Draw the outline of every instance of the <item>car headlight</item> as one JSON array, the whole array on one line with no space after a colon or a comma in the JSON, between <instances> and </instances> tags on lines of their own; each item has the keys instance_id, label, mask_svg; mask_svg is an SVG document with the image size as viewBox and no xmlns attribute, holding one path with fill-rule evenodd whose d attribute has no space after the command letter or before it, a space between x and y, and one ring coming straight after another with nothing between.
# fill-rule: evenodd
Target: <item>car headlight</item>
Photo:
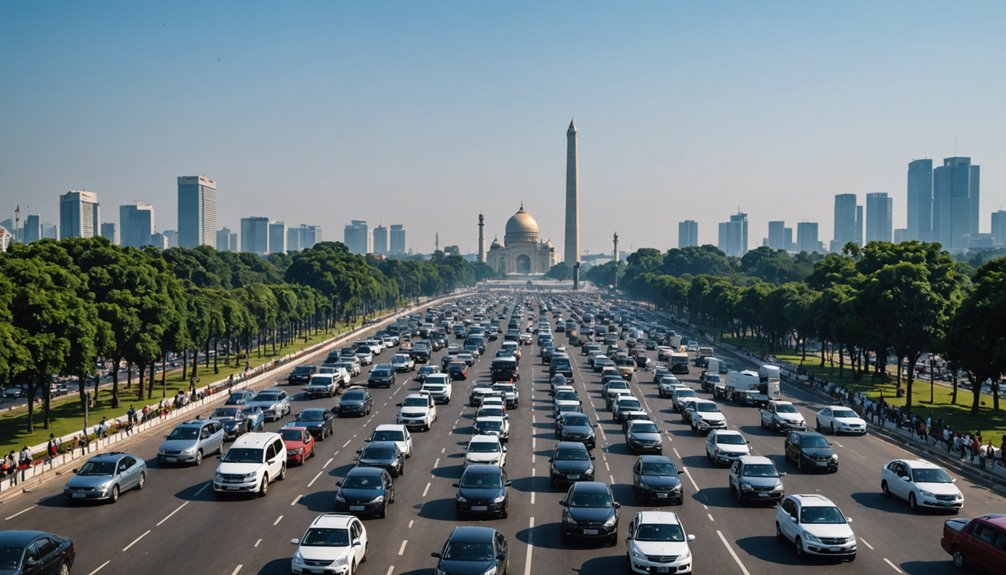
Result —
<instances>
[{"instance_id":1,"label":"car headlight","mask_svg":"<svg viewBox=\"0 0 1006 575\"><path fill-rule=\"evenodd\" d=\"M218 481L222 481L222 475L220 472L216 472L215 475L215 480Z\"/></svg>"},{"instance_id":2,"label":"car headlight","mask_svg":"<svg viewBox=\"0 0 1006 575\"><path fill-rule=\"evenodd\" d=\"M830 459L831 462L837 462L838 460L839 459L837 454L833 454Z\"/></svg>"},{"instance_id":3,"label":"car headlight","mask_svg":"<svg viewBox=\"0 0 1006 575\"><path fill-rule=\"evenodd\" d=\"M685 551L678 556L678 561L690 559L691 556L690 549L686 547Z\"/></svg>"},{"instance_id":4,"label":"car headlight","mask_svg":"<svg viewBox=\"0 0 1006 575\"><path fill-rule=\"evenodd\" d=\"M195 452L196 448L197 447L193 446L186 449L182 450L182 453L191 454L191 453Z\"/></svg>"},{"instance_id":5,"label":"car headlight","mask_svg":"<svg viewBox=\"0 0 1006 575\"><path fill-rule=\"evenodd\" d=\"M646 561L646 556L640 550L633 545L631 548L631 554L633 558L639 561Z\"/></svg>"},{"instance_id":6,"label":"car headlight","mask_svg":"<svg viewBox=\"0 0 1006 575\"><path fill-rule=\"evenodd\" d=\"M459 503L466 503L468 502L467 498L461 495L458 495L457 498L456 498Z\"/></svg>"},{"instance_id":7,"label":"car headlight","mask_svg":"<svg viewBox=\"0 0 1006 575\"><path fill-rule=\"evenodd\" d=\"M616 524L617 520L617 516L613 516L604 522L604 527L608 528L612 527Z\"/></svg>"},{"instance_id":8,"label":"car headlight","mask_svg":"<svg viewBox=\"0 0 1006 575\"><path fill-rule=\"evenodd\" d=\"M336 566L343 566L348 565L349 561L349 556L345 554L337 558L334 562Z\"/></svg>"},{"instance_id":9,"label":"car headlight","mask_svg":"<svg viewBox=\"0 0 1006 575\"><path fill-rule=\"evenodd\" d=\"M384 496L383 495L379 495L370 500L370 503L379 503L383 502L384 498Z\"/></svg>"},{"instance_id":10,"label":"car headlight","mask_svg":"<svg viewBox=\"0 0 1006 575\"><path fill-rule=\"evenodd\" d=\"M345 498L343 496L341 492L337 492L335 499L338 502L345 502Z\"/></svg>"},{"instance_id":11,"label":"car headlight","mask_svg":"<svg viewBox=\"0 0 1006 575\"><path fill-rule=\"evenodd\" d=\"M817 537L809 533L805 532L804 534L803 532L803 538L807 541L813 543L820 543L820 539Z\"/></svg>"},{"instance_id":12,"label":"car headlight","mask_svg":"<svg viewBox=\"0 0 1006 575\"><path fill-rule=\"evenodd\" d=\"M251 472L244 475L245 480L246 479L252 479L257 477L257 472Z\"/></svg>"},{"instance_id":13,"label":"car headlight","mask_svg":"<svg viewBox=\"0 0 1006 575\"><path fill-rule=\"evenodd\" d=\"M111 489L114 484L114 481L109 481L100 485L97 490L104 491L102 492L107 491Z\"/></svg>"},{"instance_id":14,"label":"car headlight","mask_svg":"<svg viewBox=\"0 0 1006 575\"><path fill-rule=\"evenodd\" d=\"M295 562L298 563L303 563L303 557L298 549L295 553L292 559L294 563Z\"/></svg>"},{"instance_id":15,"label":"car headlight","mask_svg":"<svg viewBox=\"0 0 1006 575\"><path fill-rule=\"evenodd\" d=\"M493 499L493 503L497 503L495 504L501 503L505 501L506 497L505 495L501 495Z\"/></svg>"},{"instance_id":16,"label":"car headlight","mask_svg":"<svg viewBox=\"0 0 1006 575\"><path fill-rule=\"evenodd\" d=\"M495 565L491 567L488 570L484 571L482 575L496 575L497 571L497 569Z\"/></svg>"},{"instance_id":17,"label":"car headlight","mask_svg":"<svg viewBox=\"0 0 1006 575\"><path fill-rule=\"evenodd\" d=\"M752 488L752 484L746 481L741 481L740 484L741 489L746 490L751 490Z\"/></svg>"},{"instance_id":18,"label":"car headlight","mask_svg":"<svg viewBox=\"0 0 1006 575\"><path fill-rule=\"evenodd\" d=\"M931 492L921 489L919 489L919 494L924 497L933 497L933 495Z\"/></svg>"}]
</instances>

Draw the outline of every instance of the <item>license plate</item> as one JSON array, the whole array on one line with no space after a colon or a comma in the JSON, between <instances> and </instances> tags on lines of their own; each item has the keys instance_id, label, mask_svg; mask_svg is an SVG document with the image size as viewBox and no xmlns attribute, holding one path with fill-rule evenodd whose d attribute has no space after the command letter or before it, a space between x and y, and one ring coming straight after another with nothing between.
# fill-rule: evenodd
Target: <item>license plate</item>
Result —
<instances>
[{"instance_id":1,"label":"license plate","mask_svg":"<svg viewBox=\"0 0 1006 575\"><path fill-rule=\"evenodd\" d=\"M758 493L758 496L761 497L767 497L768 495L768 493L760 492L762 493Z\"/></svg>"},{"instance_id":2,"label":"license plate","mask_svg":"<svg viewBox=\"0 0 1006 575\"><path fill-rule=\"evenodd\" d=\"M668 498L669 493L658 493L656 494L657 498Z\"/></svg>"},{"instance_id":3,"label":"license plate","mask_svg":"<svg viewBox=\"0 0 1006 575\"><path fill-rule=\"evenodd\" d=\"M73 492L72 495L73 498L84 498L85 496L85 494L81 492Z\"/></svg>"},{"instance_id":4,"label":"license plate","mask_svg":"<svg viewBox=\"0 0 1006 575\"><path fill-rule=\"evenodd\" d=\"M828 465L828 463L826 462L818 462L815 464L819 467L824 467Z\"/></svg>"},{"instance_id":5,"label":"license plate","mask_svg":"<svg viewBox=\"0 0 1006 575\"><path fill-rule=\"evenodd\" d=\"M364 510L364 506L360 505L353 505L349 506L349 511L362 511Z\"/></svg>"},{"instance_id":6,"label":"license plate","mask_svg":"<svg viewBox=\"0 0 1006 575\"><path fill-rule=\"evenodd\" d=\"M577 480L581 478L580 474L570 474L566 477L570 480Z\"/></svg>"},{"instance_id":7,"label":"license plate","mask_svg":"<svg viewBox=\"0 0 1006 575\"><path fill-rule=\"evenodd\" d=\"M489 507L482 505L484 506L472 506L472 511L487 511Z\"/></svg>"},{"instance_id":8,"label":"license plate","mask_svg":"<svg viewBox=\"0 0 1006 575\"><path fill-rule=\"evenodd\" d=\"M596 529L584 529L583 531L584 535L596 535L598 534L598 530Z\"/></svg>"},{"instance_id":9,"label":"license plate","mask_svg":"<svg viewBox=\"0 0 1006 575\"><path fill-rule=\"evenodd\" d=\"M838 553L842 551L842 548L838 547L832 547L831 550L833 552Z\"/></svg>"},{"instance_id":10,"label":"license plate","mask_svg":"<svg viewBox=\"0 0 1006 575\"><path fill-rule=\"evenodd\" d=\"M669 568L667 567L657 567L656 570L657 573L669 573Z\"/></svg>"},{"instance_id":11,"label":"license plate","mask_svg":"<svg viewBox=\"0 0 1006 575\"><path fill-rule=\"evenodd\" d=\"M174 462L178 459L176 457L172 457L166 456L162 459L166 462Z\"/></svg>"}]
</instances>

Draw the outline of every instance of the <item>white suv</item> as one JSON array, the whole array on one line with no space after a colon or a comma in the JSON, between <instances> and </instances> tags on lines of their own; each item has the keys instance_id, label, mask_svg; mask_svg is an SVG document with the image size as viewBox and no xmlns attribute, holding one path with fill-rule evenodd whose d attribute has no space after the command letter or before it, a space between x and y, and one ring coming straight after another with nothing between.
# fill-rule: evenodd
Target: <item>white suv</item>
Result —
<instances>
[{"instance_id":1,"label":"white suv","mask_svg":"<svg viewBox=\"0 0 1006 575\"><path fill-rule=\"evenodd\" d=\"M705 444L706 457L715 464L729 464L744 456L750 455L749 441L738 431L721 429L711 431L707 437Z\"/></svg>"},{"instance_id":2,"label":"white suv","mask_svg":"<svg viewBox=\"0 0 1006 575\"><path fill-rule=\"evenodd\" d=\"M922 507L939 509L960 510L964 503L963 495L954 483L956 481L937 465L921 459L896 459L883 466L881 473L881 488L885 496L896 496L907 501L912 511Z\"/></svg>"},{"instance_id":3,"label":"white suv","mask_svg":"<svg viewBox=\"0 0 1006 575\"><path fill-rule=\"evenodd\" d=\"M422 394L427 394L427 393L433 397L435 403L449 404L451 399L452 391L452 386L448 383L441 381L425 381L418 392Z\"/></svg>"},{"instance_id":4,"label":"white suv","mask_svg":"<svg viewBox=\"0 0 1006 575\"><path fill-rule=\"evenodd\" d=\"M690 410L686 409L692 430L697 433L708 432L714 429L727 429L727 424L725 416L718 408L717 404L713 401L709 400L700 399L686 401L694 406Z\"/></svg>"},{"instance_id":5,"label":"white suv","mask_svg":"<svg viewBox=\"0 0 1006 575\"><path fill-rule=\"evenodd\" d=\"M435 403L433 397L427 393L417 393L407 395L399 405L401 409L398 414L397 423L405 425L411 429L415 427L428 431L431 429L432 424L436 419L437 415Z\"/></svg>"},{"instance_id":6,"label":"white suv","mask_svg":"<svg viewBox=\"0 0 1006 575\"><path fill-rule=\"evenodd\" d=\"M266 496L270 481L284 479L286 474L286 449L282 438L278 433L264 432L251 432L239 436L223 456L217 467L213 483L214 493L218 496L231 492L256 493L260 496Z\"/></svg>"},{"instance_id":7,"label":"white suv","mask_svg":"<svg viewBox=\"0 0 1006 575\"><path fill-rule=\"evenodd\" d=\"M500 467L505 466L507 448L503 445L498 437L494 435L476 435L471 438L466 449L465 460L465 465L478 464L485 464L496 465Z\"/></svg>"},{"instance_id":8,"label":"white suv","mask_svg":"<svg viewBox=\"0 0 1006 575\"><path fill-rule=\"evenodd\" d=\"M301 539L292 539L291 543L299 546L291 561L291 569L294 574L313 573L330 573L343 575L355 573L359 564L366 560L368 541L366 528L358 518L351 515L325 514L317 517L310 525Z\"/></svg>"},{"instance_id":9,"label":"white suv","mask_svg":"<svg viewBox=\"0 0 1006 575\"><path fill-rule=\"evenodd\" d=\"M847 518L831 500L823 496L815 494L799 494L786 496L777 508L775 522L777 537L793 542L798 556L810 555L843 558L853 561L856 557L857 547L856 538L849 525L851 519Z\"/></svg>"},{"instance_id":10,"label":"white suv","mask_svg":"<svg viewBox=\"0 0 1006 575\"><path fill-rule=\"evenodd\" d=\"M644 574L657 573L692 573L692 558L688 543L696 538L694 534L686 534L676 513L660 511L644 511L638 513L629 525L626 537L627 555L631 572Z\"/></svg>"}]
</instances>

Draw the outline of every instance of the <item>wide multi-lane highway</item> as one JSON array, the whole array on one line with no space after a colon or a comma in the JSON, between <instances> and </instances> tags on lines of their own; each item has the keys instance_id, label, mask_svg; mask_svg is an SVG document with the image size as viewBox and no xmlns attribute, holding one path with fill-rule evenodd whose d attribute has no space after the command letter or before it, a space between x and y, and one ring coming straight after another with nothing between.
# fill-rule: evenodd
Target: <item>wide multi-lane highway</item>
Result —
<instances>
[{"instance_id":1,"label":"wide multi-lane highway","mask_svg":"<svg viewBox=\"0 0 1006 575\"><path fill-rule=\"evenodd\" d=\"M400 399L420 386L408 373L391 389L370 390L376 400L371 416L337 420L335 434L318 445L318 456L289 471L285 480L272 484L266 497L216 499L211 486L216 460L208 458L201 466L160 468L155 459L162 435L138 437L121 448L145 458L149 467L146 488L124 494L115 505L68 505L61 496L62 479L53 480L34 492L6 501L2 529L42 529L73 537L78 549L74 573L190 573L194 574L289 573L293 544L316 515L332 511L337 482L353 465L355 453L377 424L394 422ZM430 557L457 524L487 524L500 530L510 541L509 573L626 573L624 531L636 511L653 507L639 505L631 489L631 467L636 458L625 450L620 424L614 423L599 395L601 378L589 368L579 348L568 346L574 365L574 380L586 413L599 423L595 478L610 483L621 506L620 540L616 547L564 544L559 534L563 491L550 489L548 456L556 442L546 366L541 365L537 345L525 346L520 368L521 407L510 412L511 435L506 469L512 484L508 519L456 519L453 501L475 410L464 402L474 381L489 381L488 367L500 342L491 342L484 358L472 368L468 382L455 382L452 403L438 406L438 418L430 432L414 432L414 452L396 486L397 500L384 519L365 519L369 540L368 559L359 572L380 575L432 573L436 560ZM879 489L881 465L892 459L911 456L900 448L871 436L833 438L841 462L837 474L803 474L782 459L783 435L760 430L757 410L722 403L730 427L746 434L754 453L771 457L788 475L783 479L787 493L820 493L834 500L850 518L860 543L856 562L832 564L796 558L791 546L774 538L774 507L739 507L727 490L727 469L710 466L704 454L704 438L693 433L657 394L650 373L638 372L630 385L665 434L664 453L684 467L685 502L663 509L679 512L686 530L698 537L691 545L695 572L744 575L818 572L939 574L952 569L938 541L945 515L910 512L903 503L884 498ZM965 515L1006 511L1003 497L961 477L957 484L966 496ZM305 406L333 407L339 399L305 400L293 385L293 415L266 427L276 431ZM783 388L810 423L819 403L800 389ZM679 379L697 389L698 368ZM537 323L538 305L530 305L527 317ZM389 348L377 361L388 362L395 351ZM566 344L564 334L556 333L556 344ZM353 382L366 382L367 369ZM274 378L285 383L286 371ZM438 365L442 350L431 360Z\"/></svg>"}]
</instances>

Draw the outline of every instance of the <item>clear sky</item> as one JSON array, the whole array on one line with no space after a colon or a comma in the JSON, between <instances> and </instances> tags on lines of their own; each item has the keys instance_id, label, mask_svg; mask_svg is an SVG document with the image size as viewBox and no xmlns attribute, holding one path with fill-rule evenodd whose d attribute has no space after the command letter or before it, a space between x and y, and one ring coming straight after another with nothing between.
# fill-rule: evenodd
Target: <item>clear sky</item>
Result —
<instances>
[{"instance_id":1,"label":"clear sky","mask_svg":"<svg viewBox=\"0 0 1006 575\"><path fill-rule=\"evenodd\" d=\"M716 225L738 209L748 213L752 248L767 234L767 220L818 221L823 242L832 239L833 194L887 192L894 197L894 227L905 227L906 163L915 158L968 155L982 167L981 231L989 231L989 212L1006 207L1006 32L1006 2L853 1L460 2L47 1L0 1L0 220L18 205L56 224L59 193L82 187L98 193L105 221L118 221L118 205L138 200L154 204L159 230L176 228L176 176L204 174L218 182L218 225L236 229L242 216L262 215L291 224L321 224L326 239L340 239L349 219L406 226L409 247L428 252L438 230L442 242L475 251L477 212L485 211L490 242L522 201L562 254L566 127L573 116L580 131L581 245L592 252L610 250L612 232L618 231L623 249L676 247L678 220L698 219L701 243L716 243Z\"/></svg>"}]
</instances>

